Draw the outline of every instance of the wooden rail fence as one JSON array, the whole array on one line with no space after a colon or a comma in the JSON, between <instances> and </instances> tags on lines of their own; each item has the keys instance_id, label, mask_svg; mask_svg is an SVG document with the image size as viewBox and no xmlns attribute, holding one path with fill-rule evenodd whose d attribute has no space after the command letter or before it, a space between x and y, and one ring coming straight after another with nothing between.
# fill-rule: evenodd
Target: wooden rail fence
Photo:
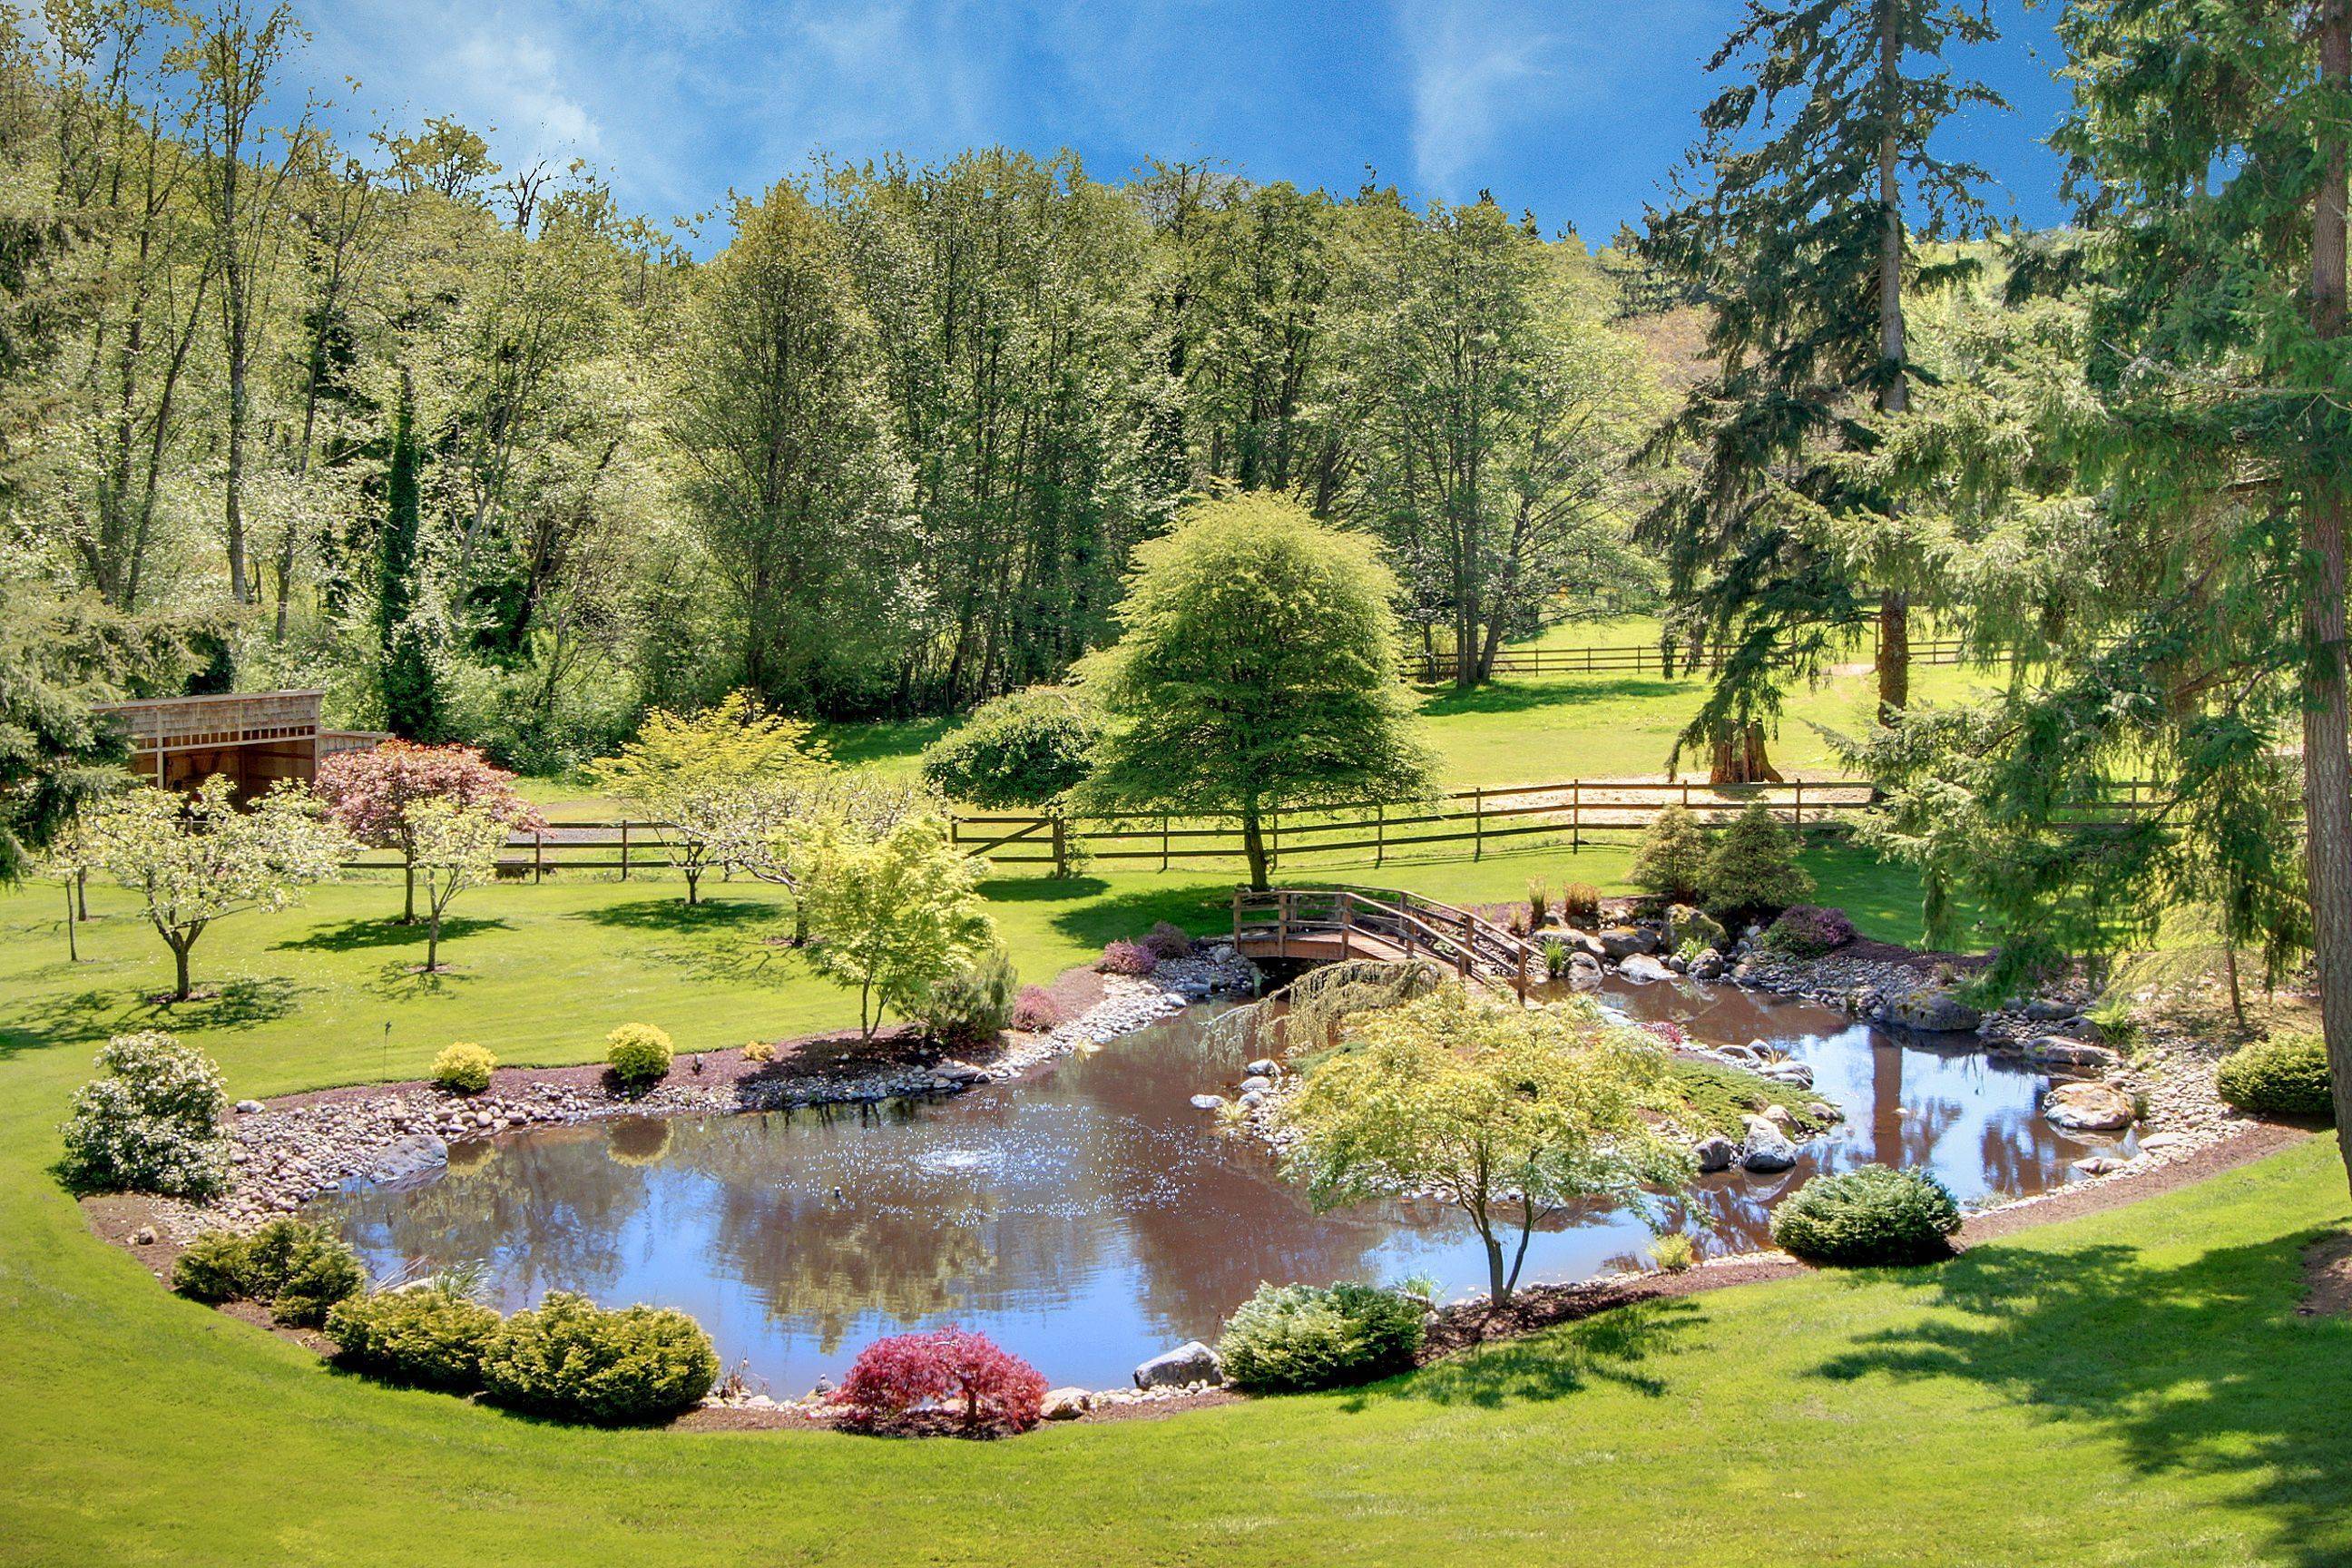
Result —
<instances>
[{"instance_id":1,"label":"wooden rail fence","mask_svg":"<svg viewBox=\"0 0 2352 1568\"><path fill-rule=\"evenodd\" d=\"M1550 843L1570 848L1628 842L1668 805L1682 805L1706 828L1720 827L1758 801L1800 831L1832 829L1875 805L1878 792L1867 780L1827 778L1755 785L1603 779L1455 791L1420 803L1371 802L1269 814L1265 826L1269 862L1276 866L1311 857L1352 857L1380 867L1392 859L1436 858L1465 846L1471 858ZM1195 816L1147 813L1093 816L959 812L950 820L952 843L999 866L1048 867L1064 876L1081 859L1170 869L1181 863L1243 859L1239 818L1229 814ZM664 823L627 820L562 823L511 834L499 863L502 877L540 880L555 872L616 872L621 879L666 868L673 842ZM2084 822L2113 821L2152 804L2135 783L2105 801L2080 805ZM394 852L376 849L346 863L350 868L398 868ZM710 871L724 880L729 868L713 863Z\"/></svg>"},{"instance_id":2,"label":"wooden rail fence","mask_svg":"<svg viewBox=\"0 0 2352 1568\"><path fill-rule=\"evenodd\" d=\"M1677 648L1671 660L1660 645L1654 643L1544 648L1507 648L1496 651L1490 673L1496 677L1532 677L1582 673L1654 673L1672 677L1694 668L1689 652ZM1431 651L1409 658L1404 668L1405 679L1423 685L1454 680L1458 663L1455 653ZM1921 638L1909 644L1910 662L1926 666L1964 663L1970 657L1967 645L1958 638ZM1711 648L1699 653L1696 668L1714 668L1730 649ZM1875 657L1873 646L1858 643L1852 652L1858 662Z\"/></svg>"}]
</instances>

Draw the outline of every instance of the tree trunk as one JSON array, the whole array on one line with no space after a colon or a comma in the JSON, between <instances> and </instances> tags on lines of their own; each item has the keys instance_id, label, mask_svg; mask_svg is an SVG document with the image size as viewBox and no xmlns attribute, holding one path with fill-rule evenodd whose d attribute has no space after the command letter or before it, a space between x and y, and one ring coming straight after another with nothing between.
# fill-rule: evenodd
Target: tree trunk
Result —
<instances>
[{"instance_id":1,"label":"tree trunk","mask_svg":"<svg viewBox=\"0 0 2352 1568\"><path fill-rule=\"evenodd\" d=\"M1908 596L1892 590L1882 590L1879 611L1876 668L1878 700L1878 722L1891 726L1908 703Z\"/></svg>"},{"instance_id":2,"label":"tree trunk","mask_svg":"<svg viewBox=\"0 0 2352 1568\"><path fill-rule=\"evenodd\" d=\"M1780 782L1780 776L1769 762L1762 726L1749 723L1735 734L1717 739L1712 748L1709 781L1710 784Z\"/></svg>"},{"instance_id":3,"label":"tree trunk","mask_svg":"<svg viewBox=\"0 0 2352 1568\"><path fill-rule=\"evenodd\" d=\"M1503 1250L1499 1238L1494 1235L1487 1222L1481 1220L1478 1225L1479 1235L1486 1253L1490 1278L1489 1302L1493 1308L1508 1304L1510 1281L1507 1273Z\"/></svg>"},{"instance_id":4,"label":"tree trunk","mask_svg":"<svg viewBox=\"0 0 2352 1568\"><path fill-rule=\"evenodd\" d=\"M2339 1152L2352 1173L2352 722L2347 722L2346 622L2347 479L2336 453L2314 452L2315 483L2305 511L2303 619L2308 661L2304 719L2305 800L2308 868L2323 1031L2331 1073ZM2347 132L2339 121L2326 139L2326 171L2315 201L2310 277L2311 320L2315 335L2326 342L2343 337L2347 320ZM2336 95L2352 89L2352 3L2332 0L2318 19L2321 84ZM2316 415L2333 427L2332 415Z\"/></svg>"},{"instance_id":5,"label":"tree trunk","mask_svg":"<svg viewBox=\"0 0 2352 1568\"><path fill-rule=\"evenodd\" d=\"M441 931L441 917L437 907L430 917L428 923L428 950L424 973L428 975L437 972L437 944Z\"/></svg>"},{"instance_id":6,"label":"tree trunk","mask_svg":"<svg viewBox=\"0 0 2352 1568\"><path fill-rule=\"evenodd\" d=\"M190 999L192 993L189 944L176 942L172 945L175 960L176 987L172 998L173 1002L184 1002Z\"/></svg>"},{"instance_id":7,"label":"tree trunk","mask_svg":"<svg viewBox=\"0 0 2352 1568\"><path fill-rule=\"evenodd\" d=\"M683 868L688 889L688 903L691 908L698 903L698 884L701 869L698 867L690 864Z\"/></svg>"},{"instance_id":8,"label":"tree trunk","mask_svg":"<svg viewBox=\"0 0 2352 1568\"><path fill-rule=\"evenodd\" d=\"M2235 940L2225 940L2224 961L2230 1000L2233 1021L2242 1031L2246 1027L2246 1018L2242 999L2238 953Z\"/></svg>"},{"instance_id":9,"label":"tree trunk","mask_svg":"<svg viewBox=\"0 0 2352 1568\"><path fill-rule=\"evenodd\" d=\"M415 867L413 860L404 858L404 900L401 924L405 925L416 924L415 903Z\"/></svg>"},{"instance_id":10,"label":"tree trunk","mask_svg":"<svg viewBox=\"0 0 2352 1568\"><path fill-rule=\"evenodd\" d=\"M69 963L79 963L73 879L68 877L64 882L67 908L65 926L68 942Z\"/></svg>"},{"instance_id":11,"label":"tree trunk","mask_svg":"<svg viewBox=\"0 0 2352 1568\"><path fill-rule=\"evenodd\" d=\"M1887 378L1877 399L1881 413L1902 415L1908 407L1906 326L1902 298L1902 265L1905 237L1897 172L1901 47L1897 30L1897 6L1889 0L1881 0L1879 82L1882 94L1882 126L1877 157L1882 222L1878 280L1881 354ZM1908 596L1889 588L1881 591L1876 665L1879 723L1890 726L1908 701Z\"/></svg>"},{"instance_id":12,"label":"tree trunk","mask_svg":"<svg viewBox=\"0 0 2352 1568\"><path fill-rule=\"evenodd\" d=\"M1252 890L1263 892L1269 888L1269 875L1260 810L1255 802L1248 802L1241 809L1243 844Z\"/></svg>"}]
</instances>

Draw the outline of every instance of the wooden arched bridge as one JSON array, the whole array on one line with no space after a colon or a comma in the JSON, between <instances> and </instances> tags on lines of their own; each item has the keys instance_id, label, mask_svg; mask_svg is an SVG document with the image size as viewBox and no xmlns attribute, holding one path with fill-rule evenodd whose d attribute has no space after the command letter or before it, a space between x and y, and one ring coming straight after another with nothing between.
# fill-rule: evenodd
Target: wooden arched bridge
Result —
<instances>
[{"instance_id":1,"label":"wooden arched bridge","mask_svg":"<svg viewBox=\"0 0 2352 1568\"><path fill-rule=\"evenodd\" d=\"M1393 962L1425 959L1454 970L1460 977L1510 990L1521 999L1545 973L1542 954L1530 942L1468 910L1402 891L1338 887L1311 889L1236 889L1234 899L1234 945L1250 958L1319 963L1362 959Z\"/></svg>"}]
</instances>

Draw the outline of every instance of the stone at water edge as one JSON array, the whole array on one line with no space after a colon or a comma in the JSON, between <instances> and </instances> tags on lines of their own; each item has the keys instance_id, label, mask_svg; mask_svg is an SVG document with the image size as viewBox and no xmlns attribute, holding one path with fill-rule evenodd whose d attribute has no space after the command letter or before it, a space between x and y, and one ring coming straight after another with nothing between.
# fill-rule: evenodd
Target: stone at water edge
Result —
<instances>
[{"instance_id":1,"label":"stone at water edge","mask_svg":"<svg viewBox=\"0 0 2352 1568\"><path fill-rule=\"evenodd\" d=\"M1600 961L1589 952L1579 952L1571 954L1568 974L1572 988L1579 991L1598 989L1605 974Z\"/></svg>"},{"instance_id":2,"label":"stone at water edge","mask_svg":"<svg viewBox=\"0 0 2352 1568\"><path fill-rule=\"evenodd\" d=\"M1644 954L1636 953L1626 957L1619 963L1619 973L1626 980L1638 984L1670 981L1674 978L1673 971L1656 958Z\"/></svg>"},{"instance_id":3,"label":"stone at water edge","mask_svg":"<svg viewBox=\"0 0 2352 1568\"><path fill-rule=\"evenodd\" d=\"M1222 1365L1215 1350L1195 1340L1142 1363L1133 1370L1133 1381L1139 1389L1200 1384L1223 1384Z\"/></svg>"},{"instance_id":4,"label":"stone at water edge","mask_svg":"<svg viewBox=\"0 0 2352 1568\"><path fill-rule=\"evenodd\" d=\"M1767 1173L1789 1170L1797 1160L1797 1148L1777 1125L1761 1116L1749 1116L1746 1121L1745 1148L1741 1163L1744 1169L1751 1173Z\"/></svg>"},{"instance_id":5,"label":"stone at water edge","mask_svg":"<svg viewBox=\"0 0 2352 1568\"><path fill-rule=\"evenodd\" d=\"M1930 986L1884 997L1874 1013L1877 1021L1927 1032L1963 1032L1976 1030L1983 1019L1980 1011L1963 1003L1948 991Z\"/></svg>"},{"instance_id":6,"label":"stone at water edge","mask_svg":"<svg viewBox=\"0 0 2352 1568\"><path fill-rule=\"evenodd\" d=\"M2129 1126L2137 1117L2132 1099L2109 1084L2092 1082L2076 1082L2057 1086L2045 1098L2042 1109L2045 1120L2064 1130L2098 1131L2116 1131Z\"/></svg>"},{"instance_id":7,"label":"stone at water edge","mask_svg":"<svg viewBox=\"0 0 2352 1568\"><path fill-rule=\"evenodd\" d=\"M2139 1139L2138 1146L2142 1152L2160 1152L2183 1146L2193 1142L2187 1134L2179 1132L2158 1132Z\"/></svg>"},{"instance_id":8,"label":"stone at water edge","mask_svg":"<svg viewBox=\"0 0 2352 1568\"><path fill-rule=\"evenodd\" d=\"M1272 1089L1274 1084L1270 1075L1252 1074L1242 1081L1238 1088L1244 1091L1256 1090L1261 1091Z\"/></svg>"},{"instance_id":9,"label":"stone at water edge","mask_svg":"<svg viewBox=\"0 0 2352 1568\"><path fill-rule=\"evenodd\" d=\"M1728 1170L1738 1158L1738 1150L1730 1141L1718 1135L1700 1139L1692 1148L1698 1171L1704 1174Z\"/></svg>"},{"instance_id":10,"label":"stone at water edge","mask_svg":"<svg viewBox=\"0 0 2352 1568\"><path fill-rule=\"evenodd\" d=\"M1217 1110L1228 1104L1223 1096L1203 1093L1192 1096L1189 1102L1195 1109L1204 1110Z\"/></svg>"},{"instance_id":11,"label":"stone at water edge","mask_svg":"<svg viewBox=\"0 0 2352 1568\"><path fill-rule=\"evenodd\" d=\"M265 1108L261 1101L247 1099L236 1102L234 1109L239 1114L248 1115L261 1112Z\"/></svg>"},{"instance_id":12,"label":"stone at water edge","mask_svg":"<svg viewBox=\"0 0 2352 1568\"><path fill-rule=\"evenodd\" d=\"M1089 1391L1081 1387L1067 1386L1047 1390L1041 1402L1041 1414L1044 1420L1057 1421L1076 1419L1092 1408L1095 1395Z\"/></svg>"},{"instance_id":13,"label":"stone at water edge","mask_svg":"<svg viewBox=\"0 0 2352 1568\"><path fill-rule=\"evenodd\" d=\"M1597 941L1602 957L1620 963L1633 955L1650 953L1657 948L1659 939L1656 931L1642 927L1621 925L1608 928L1598 934Z\"/></svg>"},{"instance_id":14,"label":"stone at water edge","mask_svg":"<svg viewBox=\"0 0 2352 1568\"><path fill-rule=\"evenodd\" d=\"M2105 1068L2120 1065L2120 1054L2108 1047L2078 1040L2061 1035L2042 1035L2027 1042L2026 1053L2032 1060L2060 1066Z\"/></svg>"},{"instance_id":15,"label":"stone at water edge","mask_svg":"<svg viewBox=\"0 0 2352 1568\"><path fill-rule=\"evenodd\" d=\"M1254 1077L1272 1078L1282 1071L1280 1064L1270 1058L1259 1058L1245 1065L1245 1072Z\"/></svg>"},{"instance_id":16,"label":"stone at water edge","mask_svg":"<svg viewBox=\"0 0 2352 1568\"><path fill-rule=\"evenodd\" d=\"M2073 1162L2073 1168L2085 1175L2095 1176L2106 1174L2124 1168L2127 1162L2105 1155L2094 1155Z\"/></svg>"}]
</instances>

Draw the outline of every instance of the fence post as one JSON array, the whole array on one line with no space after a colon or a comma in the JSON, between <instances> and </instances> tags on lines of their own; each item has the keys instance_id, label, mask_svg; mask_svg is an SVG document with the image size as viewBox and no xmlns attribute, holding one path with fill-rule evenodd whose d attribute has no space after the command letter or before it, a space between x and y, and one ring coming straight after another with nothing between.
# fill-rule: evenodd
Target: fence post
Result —
<instances>
[{"instance_id":1,"label":"fence post","mask_svg":"<svg viewBox=\"0 0 2352 1568\"><path fill-rule=\"evenodd\" d=\"M1474 791L1474 861L1483 858L1484 816L1484 787L1475 787Z\"/></svg>"},{"instance_id":2,"label":"fence post","mask_svg":"<svg viewBox=\"0 0 2352 1568\"><path fill-rule=\"evenodd\" d=\"M1051 849L1054 864L1054 874L1058 879L1068 877L1067 839L1065 819L1058 811L1051 816Z\"/></svg>"},{"instance_id":3,"label":"fence post","mask_svg":"<svg viewBox=\"0 0 2352 1568\"><path fill-rule=\"evenodd\" d=\"M1803 781L1801 775L1794 782L1794 811L1796 826L1801 831L1804 822L1802 798Z\"/></svg>"},{"instance_id":4,"label":"fence post","mask_svg":"<svg viewBox=\"0 0 2352 1568\"><path fill-rule=\"evenodd\" d=\"M1164 874L1170 868L1170 816L1168 813L1163 812L1161 825L1162 854L1160 869Z\"/></svg>"},{"instance_id":5,"label":"fence post","mask_svg":"<svg viewBox=\"0 0 2352 1568\"><path fill-rule=\"evenodd\" d=\"M1384 864L1385 842L1385 803L1375 803L1376 826L1375 864L1377 868Z\"/></svg>"},{"instance_id":6,"label":"fence post","mask_svg":"<svg viewBox=\"0 0 2352 1568\"><path fill-rule=\"evenodd\" d=\"M1571 854L1580 851L1580 780L1572 780L1570 786L1571 797L1570 809L1571 835Z\"/></svg>"},{"instance_id":7,"label":"fence post","mask_svg":"<svg viewBox=\"0 0 2352 1568\"><path fill-rule=\"evenodd\" d=\"M534 881L535 885L543 880L543 832L536 827L533 831L534 858L533 861Z\"/></svg>"},{"instance_id":8,"label":"fence post","mask_svg":"<svg viewBox=\"0 0 2352 1568\"><path fill-rule=\"evenodd\" d=\"M630 865L630 845L629 822L625 816L620 823L621 837L620 852L620 879L625 883L628 879Z\"/></svg>"}]
</instances>

